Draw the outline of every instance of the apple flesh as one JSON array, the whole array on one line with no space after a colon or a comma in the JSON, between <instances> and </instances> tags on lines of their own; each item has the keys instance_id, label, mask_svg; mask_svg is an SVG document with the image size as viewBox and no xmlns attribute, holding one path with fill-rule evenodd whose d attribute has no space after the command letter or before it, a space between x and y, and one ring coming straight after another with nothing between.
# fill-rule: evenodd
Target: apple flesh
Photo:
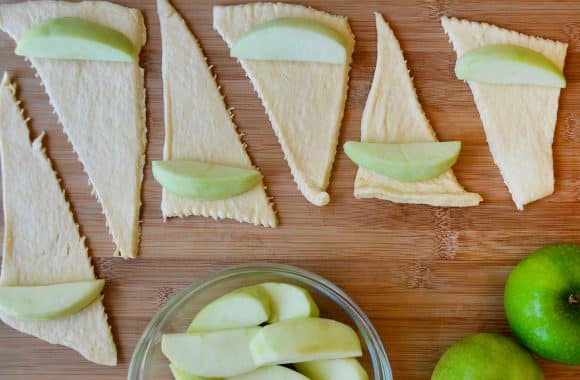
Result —
<instances>
[{"instance_id":1,"label":"apple flesh","mask_svg":"<svg viewBox=\"0 0 580 380\"><path fill-rule=\"evenodd\" d=\"M360 341L355 331L350 327L334 320L317 318L301 318L283 321L263 327L255 336L250 343L250 351L255 363L259 366L295 363L326 359L335 359L362 356Z\"/></svg>"},{"instance_id":2,"label":"apple flesh","mask_svg":"<svg viewBox=\"0 0 580 380\"><path fill-rule=\"evenodd\" d=\"M430 380L485 380L494 379L517 380L543 380L544 376L538 364L527 351L506 337L497 334L479 333L462 339L446 350L438 362Z\"/></svg>"},{"instance_id":3,"label":"apple flesh","mask_svg":"<svg viewBox=\"0 0 580 380\"><path fill-rule=\"evenodd\" d=\"M296 365L296 369L311 380L368 380L368 376L365 370L356 359L352 358L346 359L322 360L317 361L298 363Z\"/></svg>"},{"instance_id":4,"label":"apple flesh","mask_svg":"<svg viewBox=\"0 0 580 380\"><path fill-rule=\"evenodd\" d=\"M196 376L181 369L171 363L169 366L172 374L175 380L221 380L223 379L215 378L211 379L209 378Z\"/></svg>"},{"instance_id":5,"label":"apple flesh","mask_svg":"<svg viewBox=\"0 0 580 380\"><path fill-rule=\"evenodd\" d=\"M57 59L113 61L124 62L134 62L137 58L137 52L131 41L122 33L114 29L82 19L69 17L51 19L36 26L27 31L18 42L15 53L22 56Z\"/></svg>"},{"instance_id":6,"label":"apple flesh","mask_svg":"<svg viewBox=\"0 0 580 380\"><path fill-rule=\"evenodd\" d=\"M186 372L201 377L230 377L246 373L255 370L258 366L254 363L249 347L253 337L260 331L260 327L253 327L192 334L164 334L161 343L162 352L173 365Z\"/></svg>"},{"instance_id":7,"label":"apple flesh","mask_svg":"<svg viewBox=\"0 0 580 380\"><path fill-rule=\"evenodd\" d=\"M535 353L544 358L565 364L580 365L580 245L560 244L545 247L531 254L517 265L510 275L506 283L504 295L504 303L507 319L514 333L525 346Z\"/></svg>"},{"instance_id":8,"label":"apple flesh","mask_svg":"<svg viewBox=\"0 0 580 380\"><path fill-rule=\"evenodd\" d=\"M21 319L34 320L51 320L61 318L79 312L98 298L104 286L104 280L91 280L85 281L64 283L40 286L4 286L0 287L0 310L5 313Z\"/></svg>"},{"instance_id":9,"label":"apple flesh","mask_svg":"<svg viewBox=\"0 0 580 380\"><path fill-rule=\"evenodd\" d=\"M195 317L191 323L187 331L189 333L227 329L249 327L255 327L267 321L270 316L270 301L269 294L262 288L255 286L251 286L234 291L223 296L215 300L203 308Z\"/></svg>"},{"instance_id":10,"label":"apple flesh","mask_svg":"<svg viewBox=\"0 0 580 380\"><path fill-rule=\"evenodd\" d=\"M461 142L457 141L445 142L433 142L398 144L390 144L368 143L350 141L344 144L344 149L347 156L359 166L363 167L385 176L404 182L417 182L435 178L451 168L457 161L461 148Z\"/></svg>"},{"instance_id":11,"label":"apple flesh","mask_svg":"<svg viewBox=\"0 0 580 380\"><path fill-rule=\"evenodd\" d=\"M285 320L306 317L319 317L319 310L310 293L305 289L294 285L283 283L276 283L271 282L258 285L268 294L271 301L271 313L268 322L273 323Z\"/></svg>"},{"instance_id":12,"label":"apple flesh","mask_svg":"<svg viewBox=\"0 0 580 380\"><path fill-rule=\"evenodd\" d=\"M566 87L566 80L562 72L552 61L542 54L536 51L516 45L501 44L486 46L472 50L461 56L456 62L455 73L458 79L491 84L532 85L562 88Z\"/></svg>"},{"instance_id":13,"label":"apple flesh","mask_svg":"<svg viewBox=\"0 0 580 380\"><path fill-rule=\"evenodd\" d=\"M162 161L152 161L153 177L168 191L183 197L198 200L216 200L227 199L246 192L250 190L260 183L262 177L260 172L254 169L245 169L213 164L192 161L178 160L166 160Z\"/></svg>"},{"instance_id":14,"label":"apple flesh","mask_svg":"<svg viewBox=\"0 0 580 380\"><path fill-rule=\"evenodd\" d=\"M347 60L346 38L334 29L324 24L311 19L299 18L280 18L258 25L239 38L231 48L230 55L240 59L245 59L275 61L299 61L322 62L336 64L345 64Z\"/></svg>"},{"instance_id":15,"label":"apple flesh","mask_svg":"<svg viewBox=\"0 0 580 380\"><path fill-rule=\"evenodd\" d=\"M228 378L227 380L310 380L298 372L285 367L279 366L269 366L260 368L252 372L245 374Z\"/></svg>"}]
</instances>

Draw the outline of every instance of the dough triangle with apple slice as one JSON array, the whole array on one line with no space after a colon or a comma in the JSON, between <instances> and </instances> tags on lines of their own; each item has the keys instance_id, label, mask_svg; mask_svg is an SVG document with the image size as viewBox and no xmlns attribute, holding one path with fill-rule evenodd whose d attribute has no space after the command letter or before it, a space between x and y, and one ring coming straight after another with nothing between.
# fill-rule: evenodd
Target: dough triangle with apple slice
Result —
<instances>
[{"instance_id":1,"label":"dough triangle with apple slice","mask_svg":"<svg viewBox=\"0 0 580 380\"><path fill-rule=\"evenodd\" d=\"M377 59L374 77L362 118L361 141L372 143L389 143L396 144L405 143L436 142L437 138L419 103L401 48L393 32L380 14L375 13L377 33ZM456 179L451 168L434 179L417 182L402 182L379 174L361 167L356 174L354 194L358 198L377 198L399 203L410 203L457 207L476 206L483 200L478 194L466 192Z\"/></svg>"},{"instance_id":2,"label":"dough triangle with apple slice","mask_svg":"<svg viewBox=\"0 0 580 380\"><path fill-rule=\"evenodd\" d=\"M554 190L554 180L552 146L556 123L560 88L555 88L525 85L503 85L479 83L468 81L474 100L481 118L491 153L495 162L498 167L518 209L523 209L524 205L552 194ZM488 45L501 44L511 44L534 50L542 54L552 61L559 69L563 69L567 48L567 44L529 36L487 24L442 17L443 27L459 57L471 50Z\"/></svg>"},{"instance_id":3,"label":"dough triangle with apple slice","mask_svg":"<svg viewBox=\"0 0 580 380\"><path fill-rule=\"evenodd\" d=\"M146 142L145 109L145 98L143 72L137 61L130 63L29 58L42 82L52 105L88 176L94 193L100 202L111 234L116 245L116 254L129 258L137 257L140 233L139 218L141 190ZM147 37L141 11L102 1L69 2L63 1L36 1L0 5L0 28L18 42L29 29L44 21L59 17L76 17L118 30L128 38L138 51L144 44Z\"/></svg>"},{"instance_id":4,"label":"dough triangle with apple slice","mask_svg":"<svg viewBox=\"0 0 580 380\"><path fill-rule=\"evenodd\" d=\"M213 26L230 47L244 34L254 27L275 19L288 17L309 19L319 22L333 29L346 39L347 64L336 64L313 62L266 61L243 59L238 60L252 83L264 106L299 190L308 201L319 207L329 203L329 196L326 192L335 155L347 92L348 76L355 41L346 18L332 15L303 6L278 3L255 3L246 5L228 6L215 6L213 13Z\"/></svg>"},{"instance_id":5,"label":"dough triangle with apple slice","mask_svg":"<svg viewBox=\"0 0 580 380\"><path fill-rule=\"evenodd\" d=\"M14 97L14 89L6 73L0 85L0 138L2 169L4 219L4 244L0 285L5 286L32 286L91 280L96 279L88 256L84 238L80 236L62 189L42 146L42 135L30 142L28 129L17 102ZM96 363L106 365L117 365L116 350L102 302L100 297L78 313L53 320L25 320L0 312L0 318L8 325L15 329L54 344L64 345L77 351L87 359Z\"/></svg>"},{"instance_id":6,"label":"dough triangle with apple slice","mask_svg":"<svg viewBox=\"0 0 580 380\"><path fill-rule=\"evenodd\" d=\"M161 28L163 56L162 61L165 108L165 128L166 132L164 152L164 160L191 160L235 167L253 169L252 163L238 134L234 123L199 45L181 17L167 0L158 0L157 4ZM228 199L205 201L187 199L163 190L161 207L164 217L195 215L211 217L218 219L229 218L244 222L271 227L276 227L277 219L261 180L259 185L247 192Z\"/></svg>"}]
</instances>

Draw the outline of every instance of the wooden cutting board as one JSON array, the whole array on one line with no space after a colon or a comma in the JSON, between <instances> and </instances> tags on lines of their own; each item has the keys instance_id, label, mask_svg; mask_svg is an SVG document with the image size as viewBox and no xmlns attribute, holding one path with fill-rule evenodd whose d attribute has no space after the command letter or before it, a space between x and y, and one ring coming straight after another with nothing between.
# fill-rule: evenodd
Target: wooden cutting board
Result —
<instances>
[{"instance_id":1,"label":"wooden cutting board","mask_svg":"<svg viewBox=\"0 0 580 380\"><path fill-rule=\"evenodd\" d=\"M377 200L355 200L352 195L355 167L339 149L329 189L332 203L320 209L300 197L260 102L237 62L229 57L225 44L212 28L211 5L233 3L229 1L174 0L174 5L192 27L215 70L229 106L235 108L235 117L256 165L261 168L280 217L280 228L264 229L229 221L217 222L202 218L175 219L164 223L160 211L160 188L152 178L150 160L162 158L163 120L160 37L155 1L119 0L124 4L142 9L146 17L149 38L141 59L146 71L149 141L143 193L141 254L137 260L129 261L111 257L113 246L97 201L91 196L86 177L48 104L48 99L27 63L13 55L14 43L4 35L0 35L0 69L9 71L16 81L35 136L46 129L48 150L91 251L98 276L107 280L105 302L119 351L119 365L115 368L100 367L87 362L73 352L21 334L0 323L0 379L123 379L136 342L152 316L174 293L211 272L246 262L274 262L296 265L326 277L349 293L367 313L385 342L396 379L427 379L444 349L463 336L480 331L510 334L503 312L502 296L505 279L515 264L533 250L553 242L580 242L580 31L580 3L576 1L453 1L449 0L347 1L323 1L298 2L332 13L348 16L357 40L341 140L359 140L361 115L374 72L376 44L373 11L381 12L393 28L405 52L421 102L441 140L463 140L463 152L455 172L466 189L481 193L486 200L479 208L451 209L396 204ZM570 43L565 72L570 84L562 93L555 143L556 192L552 196L528 206L524 212L517 212L488 151L483 130L468 87L453 76L455 55L438 21L442 14L484 21L530 34ZM580 379L580 369L541 361L547 379Z\"/></svg>"}]
</instances>

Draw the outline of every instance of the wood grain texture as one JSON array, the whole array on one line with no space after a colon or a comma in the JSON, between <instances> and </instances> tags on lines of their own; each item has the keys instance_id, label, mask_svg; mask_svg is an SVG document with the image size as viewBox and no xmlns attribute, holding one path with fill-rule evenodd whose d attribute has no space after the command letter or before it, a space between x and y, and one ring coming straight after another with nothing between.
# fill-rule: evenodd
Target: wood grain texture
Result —
<instances>
[{"instance_id":1,"label":"wood grain texture","mask_svg":"<svg viewBox=\"0 0 580 380\"><path fill-rule=\"evenodd\" d=\"M31 68L13 54L14 43L4 35L0 35L0 69L9 71L18 83L25 110L32 119L33 136L46 129L48 152L60 174L69 199L93 257L98 275L107 280L105 300L119 350L120 365L115 368L98 367L81 359L75 352L45 343L0 325L0 379L125 379L129 360L138 338L152 316L173 293L210 272L240 263L269 261L296 265L323 275L347 291L367 313L384 340L397 379L427 379L443 349L461 337L479 331L509 333L502 306L503 284L513 265L537 247L556 242L580 242L580 4L576 1L462 1L440 0L355 1L323 0L300 2L326 11L348 16L357 41L341 141L359 139L361 116L375 66L375 30L372 11L380 11L392 26L406 54L422 104L441 140L463 140L464 148L455 172L466 189L481 193L486 200L480 207L465 209L444 209L425 206L399 205L377 200L355 200L352 195L355 167L339 149L329 189L331 203L322 209L311 205L299 195L259 101L239 65L229 57L224 41L211 28L211 6L233 1L174 0L174 4L196 33L222 85L228 106L235 108L235 119L248 144L250 154L264 174L270 195L274 196L281 223L279 229L264 229L229 221L218 222L201 218L176 219L163 223L160 210L160 187L152 180L150 160L162 157L163 129L160 35L154 0L118 0L124 4L144 10L149 38L141 58L146 70L149 141L143 196L141 254L134 262L111 257L113 246L97 202L91 195L84 173L65 137ZM488 151L483 130L468 87L453 77L454 54L440 26L439 17L443 14L493 23L505 27L570 43L565 72L570 84L562 93L554 150L557 183L555 195L528 206L524 212L517 212ZM541 361L547 379L580 379L580 367L569 367Z\"/></svg>"}]
</instances>

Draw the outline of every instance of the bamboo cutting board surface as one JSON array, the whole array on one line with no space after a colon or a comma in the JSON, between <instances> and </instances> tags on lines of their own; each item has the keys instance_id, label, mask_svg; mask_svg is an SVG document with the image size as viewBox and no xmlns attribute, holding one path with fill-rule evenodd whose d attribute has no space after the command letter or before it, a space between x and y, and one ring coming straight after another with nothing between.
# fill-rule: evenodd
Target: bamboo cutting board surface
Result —
<instances>
[{"instance_id":1,"label":"bamboo cutting board surface","mask_svg":"<svg viewBox=\"0 0 580 380\"><path fill-rule=\"evenodd\" d=\"M329 189L332 203L320 209L309 204L299 195L264 111L241 67L229 56L225 44L212 28L211 6L233 1L173 1L198 37L218 79L256 165L261 168L280 217L280 228L264 229L229 221L216 221L194 217L163 222L160 211L160 188L152 179L150 160L161 158L164 135L161 72L161 46L155 1L118 0L145 12L149 40L140 59L146 70L149 141L143 193L141 256L131 262L111 257L113 246L97 201L91 196L87 180L48 103L48 99L31 70L20 57L13 56L14 43L4 35L0 35L0 68L12 73L35 135L46 129L48 153L55 165L93 257L98 276L106 280L105 302L119 352L119 365L115 368L100 367L87 362L74 352L25 336L0 323L0 379L125 379L130 358L137 341L153 314L176 292L213 271L248 262L274 262L295 265L320 274L344 289L365 310L385 342L396 379L427 379L442 351L461 337L480 331L510 334L502 308L503 285L512 267L531 251L552 242L580 242L580 31L580 4L576 1L454 1L450 0L384 1L318 1L300 2L328 12L348 16L357 40L341 140L359 140L361 115L374 72L376 44L373 11L380 11L392 26L404 50L422 104L441 140L463 140L463 152L454 172L468 190L481 193L486 200L479 208L449 209L415 205L400 205L378 200L355 200L352 195L355 167L339 148ZM453 77L454 53L441 27L438 19L442 14L488 22L529 34L570 42L565 71L570 84L562 93L555 143L556 194L528 206L524 212L517 212L486 146L484 133L468 87ZM541 361L547 379L580 379L580 369Z\"/></svg>"}]
</instances>

